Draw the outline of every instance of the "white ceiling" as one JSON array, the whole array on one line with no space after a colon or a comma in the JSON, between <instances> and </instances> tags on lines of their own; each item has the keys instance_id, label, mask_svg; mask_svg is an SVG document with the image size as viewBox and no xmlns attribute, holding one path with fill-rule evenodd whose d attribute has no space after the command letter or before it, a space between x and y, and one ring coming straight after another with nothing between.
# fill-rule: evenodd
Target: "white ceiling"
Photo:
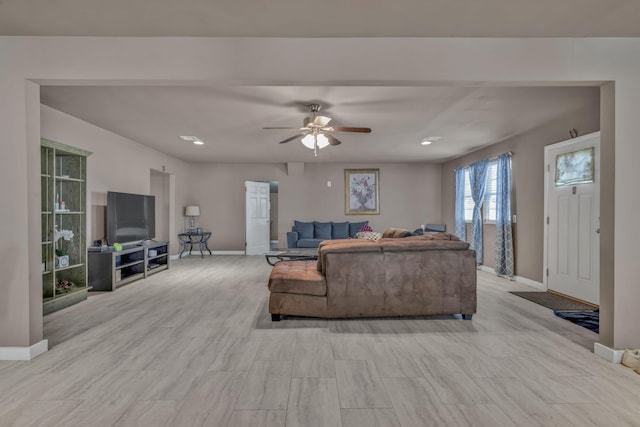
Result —
<instances>
[{"instance_id":1,"label":"white ceiling","mask_svg":"<svg viewBox=\"0 0 640 427\"><path fill-rule=\"evenodd\" d=\"M540 126L558 117L599 101L599 87L361 87L255 86L247 87L71 86L43 86L41 92L42 103L185 161L206 162L439 162L522 133ZM297 140L284 144L278 142L299 133L295 130L263 130L265 126L302 126L303 118L311 114L304 105L318 101L325 106L320 113L334 118L330 125L341 126L371 127L371 134L335 132L334 136L341 140L343 144L321 150L317 158ZM181 140L180 135L196 136L206 143L200 146ZM441 140L427 147L419 143L426 136L442 136Z\"/></svg>"},{"instance_id":2,"label":"white ceiling","mask_svg":"<svg viewBox=\"0 0 640 427\"><path fill-rule=\"evenodd\" d=\"M249 87L219 87L211 86L168 87L42 86L43 103L133 140L188 161L239 162L334 161L386 162L429 161L438 162L522 133L590 103L599 103L598 87L348 87L253 86ZM529 37L640 36L640 0L392 0L261 0L180 0L0 0L0 35L119 36L221 36L292 37ZM343 144L320 151L318 158L296 141L281 145L277 142L294 135L295 131L262 130L264 126L299 126L308 113L303 106L314 101L326 105L322 113L333 117L333 125L372 127L372 134L336 133ZM201 147L179 140L178 135L195 135L206 142ZM427 135L443 136L442 140L426 148L418 142Z\"/></svg>"}]
</instances>

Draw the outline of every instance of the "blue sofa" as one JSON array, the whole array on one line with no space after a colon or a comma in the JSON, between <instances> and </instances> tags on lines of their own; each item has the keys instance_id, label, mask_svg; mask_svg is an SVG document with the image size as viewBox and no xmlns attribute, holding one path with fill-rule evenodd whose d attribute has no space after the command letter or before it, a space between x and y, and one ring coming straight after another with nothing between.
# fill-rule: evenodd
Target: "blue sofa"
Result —
<instances>
[{"instance_id":1,"label":"blue sofa","mask_svg":"<svg viewBox=\"0 0 640 427\"><path fill-rule=\"evenodd\" d=\"M356 222L319 222L315 221L311 222L304 222L295 220L291 232L287 232L287 242L288 248L317 248L320 242L324 240L353 238L359 232L363 225L368 225L368 221Z\"/></svg>"}]
</instances>

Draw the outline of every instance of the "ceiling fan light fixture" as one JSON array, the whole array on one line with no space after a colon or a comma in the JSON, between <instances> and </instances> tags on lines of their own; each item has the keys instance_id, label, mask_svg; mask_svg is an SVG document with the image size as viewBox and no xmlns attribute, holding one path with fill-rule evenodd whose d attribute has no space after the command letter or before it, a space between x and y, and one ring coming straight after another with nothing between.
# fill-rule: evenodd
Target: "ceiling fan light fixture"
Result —
<instances>
[{"instance_id":1,"label":"ceiling fan light fixture","mask_svg":"<svg viewBox=\"0 0 640 427\"><path fill-rule=\"evenodd\" d=\"M315 149L317 143L317 148L321 149L326 147L330 144L328 138L324 134L320 133L316 135L310 133L304 136L301 140L302 144L306 147L310 149Z\"/></svg>"},{"instance_id":2,"label":"ceiling fan light fixture","mask_svg":"<svg viewBox=\"0 0 640 427\"><path fill-rule=\"evenodd\" d=\"M301 140L302 144L306 147L313 150L315 147L315 139L313 135L311 134L306 134Z\"/></svg>"},{"instance_id":3,"label":"ceiling fan light fixture","mask_svg":"<svg viewBox=\"0 0 640 427\"><path fill-rule=\"evenodd\" d=\"M327 137L323 134L318 134L317 137L317 142L318 148L322 149L323 148L328 146L329 145L329 141Z\"/></svg>"}]
</instances>

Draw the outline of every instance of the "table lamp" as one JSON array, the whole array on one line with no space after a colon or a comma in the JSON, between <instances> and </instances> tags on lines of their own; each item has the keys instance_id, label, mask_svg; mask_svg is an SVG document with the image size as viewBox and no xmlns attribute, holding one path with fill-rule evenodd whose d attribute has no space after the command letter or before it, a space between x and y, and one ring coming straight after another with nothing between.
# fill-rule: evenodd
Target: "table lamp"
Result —
<instances>
[{"instance_id":1,"label":"table lamp","mask_svg":"<svg viewBox=\"0 0 640 427\"><path fill-rule=\"evenodd\" d=\"M185 209L185 216L190 217L191 219L191 224L189 232L193 233L194 231L195 233L195 217L200 216L200 207L198 206L186 206Z\"/></svg>"}]
</instances>

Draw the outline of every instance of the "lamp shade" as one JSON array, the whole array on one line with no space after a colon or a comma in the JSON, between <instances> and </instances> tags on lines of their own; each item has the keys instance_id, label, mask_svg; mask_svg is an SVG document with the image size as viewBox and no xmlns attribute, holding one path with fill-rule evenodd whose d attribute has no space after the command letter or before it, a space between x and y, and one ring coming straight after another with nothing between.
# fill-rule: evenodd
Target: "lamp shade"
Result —
<instances>
[{"instance_id":1,"label":"lamp shade","mask_svg":"<svg viewBox=\"0 0 640 427\"><path fill-rule=\"evenodd\" d=\"M313 150L315 147L315 140L314 135L310 134L306 134L301 140L302 144L308 148Z\"/></svg>"},{"instance_id":2,"label":"lamp shade","mask_svg":"<svg viewBox=\"0 0 640 427\"><path fill-rule=\"evenodd\" d=\"M329 145L329 142L327 137L323 134L318 134L317 137L317 141L316 141L318 148L322 149Z\"/></svg>"},{"instance_id":3,"label":"lamp shade","mask_svg":"<svg viewBox=\"0 0 640 427\"><path fill-rule=\"evenodd\" d=\"M329 145L328 138L324 134L320 133L318 134L308 134L303 137L301 141L303 145L310 149L315 149L316 145L320 149L321 149Z\"/></svg>"},{"instance_id":4,"label":"lamp shade","mask_svg":"<svg viewBox=\"0 0 640 427\"><path fill-rule=\"evenodd\" d=\"M185 216L195 217L196 216L200 216L200 207L198 206L186 206L185 209Z\"/></svg>"}]
</instances>

